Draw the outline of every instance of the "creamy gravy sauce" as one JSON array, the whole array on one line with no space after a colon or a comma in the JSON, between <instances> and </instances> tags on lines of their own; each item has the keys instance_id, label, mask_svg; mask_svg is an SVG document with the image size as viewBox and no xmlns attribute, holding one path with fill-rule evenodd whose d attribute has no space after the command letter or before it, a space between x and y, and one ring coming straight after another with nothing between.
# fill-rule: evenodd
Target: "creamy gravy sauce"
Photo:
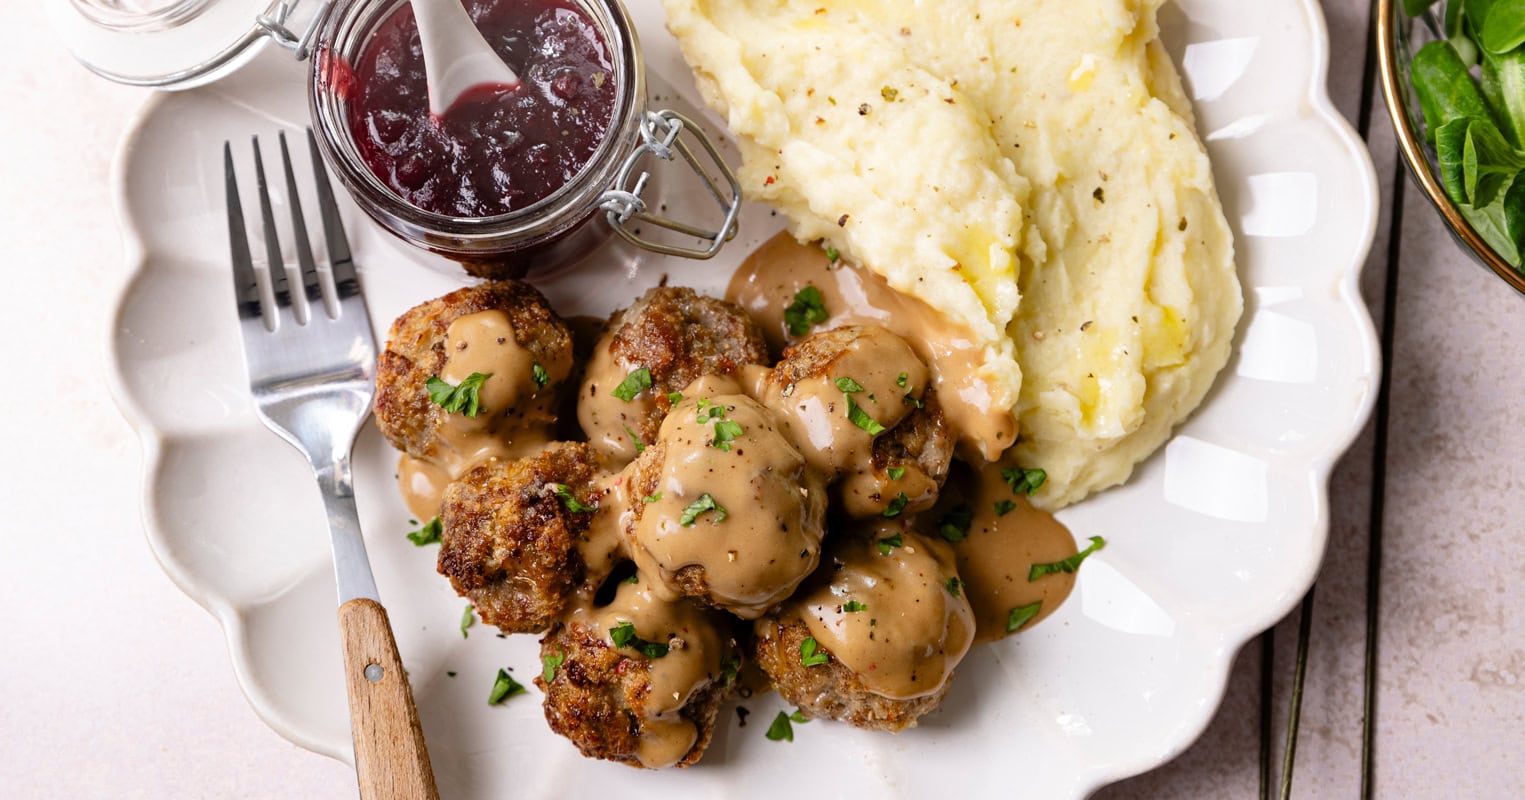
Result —
<instances>
[{"instance_id":1,"label":"creamy gravy sauce","mask_svg":"<svg viewBox=\"0 0 1525 800\"><path fill-rule=\"evenodd\" d=\"M584 591L592 596L614 568L630 557L623 533L633 522L633 506L625 474L622 472L603 476L597 483L596 510L587 530L577 547L588 571Z\"/></svg>"},{"instance_id":2,"label":"creamy gravy sauce","mask_svg":"<svg viewBox=\"0 0 1525 800\"><path fill-rule=\"evenodd\" d=\"M953 546L957 559L957 568L976 616L976 641L982 643L1006 637L1010 611L1036 602L1041 603L1038 614L1020 628L1028 629L1054 612L1071 592L1077 576L1073 573L1050 574L1031 582L1027 579L1032 564L1060 562L1078 552L1072 532L1046 512L1032 508L1025 496L1014 495L998 470L1012 465L999 463L980 469L977 474L965 464L956 464L945 491L951 502L940 503L939 509L951 508L959 502L966 503L974 513L967 537ZM998 515L995 504L1005 501L1015 503L1015 508Z\"/></svg>"},{"instance_id":3,"label":"creamy gravy sauce","mask_svg":"<svg viewBox=\"0 0 1525 800\"><path fill-rule=\"evenodd\" d=\"M643 699L644 716L635 756L646 768L660 768L673 765L683 758L698 739L698 727L679 713L694 693L720 677L722 656L727 649L725 639L713 619L690 601L672 602L662 597L651 584L639 579L637 583L620 585L611 604L595 609L585 605L574 610L567 621L588 626L607 640L611 631L625 622L633 623L636 636L646 641L668 644L668 654L658 658L648 658L632 647L619 648L621 653L647 666L650 691Z\"/></svg>"},{"instance_id":4,"label":"creamy gravy sauce","mask_svg":"<svg viewBox=\"0 0 1525 800\"><path fill-rule=\"evenodd\" d=\"M397 478L404 503L414 517L426 522L440 513L444 491L454 479L448 472L428 461L415 459L405 454L400 458L397 470Z\"/></svg>"},{"instance_id":5,"label":"creamy gravy sauce","mask_svg":"<svg viewBox=\"0 0 1525 800\"><path fill-rule=\"evenodd\" d=\"M445 340L446 360L438 378L457 387L474 373L489 375L478 391L479 409L476 417L434 409L440 416L436 454L425 461L403 456L398 467L399 485L406 505L418 518L427 520L438 514L444 486L492 457L509 460L535 455L547 444L555 422L557 386L569 376L572 366L570 354L561 353L543 363L518 342L508 315L497 309L461 316L448 327ZM544 370L543 386L536 380L535 366Z\"/></svg>"},{"instance_id":6,"label":"creamy gravy sauce","mask_svg":"<svg viewBox=\"0 0 1525 800\"><path fill-rule=\"evenodd\" d=\"M895 699L919 698L939 690L972 644L976 620L960 585L950 589L948 582L955 577L953 551L945 544L920 536L902 524L880 524L869 541L846 536L830 550L830 582L791 602L788 610L803 620L816 640L845 665L857 673L870 691ZM876 541L898 534L903 544L880 553Z\"/></svg>"},{"instance_id":7,"label":"creamy gravy sauce","mask_svg":"<svg viewBox=\"0 0 1525 800\"><path fill-rule=\"evenodd\" d=\"M982 348L968 332L921 301L892 290L882 278L865 269L840 261L833 265L818 247L799 244L786 232L774 237L749 256L732 278L726 297L746 309L762 328L776 354L790 340L783 314L801 288L814 285L820 292L829 317L815 331L850 325L879 325L904 338L933 370L935 387L950 425L959 432L960 450L971 459L993 461L1016 440L1017 424L1009 409L996 408L991 385L978 375L985 358Z\"/></svg>"},{"instance_id":8,"label":"creamy gravy sauce","mask_svg":"<svg viewBox=\"0 0 1525 800\"><path fill-rule=\"evenodd\" d=\"M716 603L745 619L754 619L788 596L818 563L826 499L823 479L808 464L779 426L775 415L740 390L732 379L707 377L690 386L663 422L659 439L665 451L657 487L632 531L632 556L640 570L659 579L658 590L670 600L680 596L674 582L677 571L689 566L702 565L710 595ZM721 423L733 423L741 427L734 440L716 447ZM685 526L684 513L707 495L718 508L697 510Z\"/></svg>"},{"instance_id":9,"label":"creamy gravy sauce","mask_svg":"<svg viewBox=\"0 0 1525 800\"><path fill-rule=\"evenodd\" d=\"M577 402L577 417L583 431L587 433L590 445L611 464L618 466L628 463L638 455L639 449L632 434L639 436L643 421L658 409L655 391L645 390L627 402L611 394L637 366L621 363L611 353L612 329L598 341L587 364Z\"/></svg>"}]
</instances>

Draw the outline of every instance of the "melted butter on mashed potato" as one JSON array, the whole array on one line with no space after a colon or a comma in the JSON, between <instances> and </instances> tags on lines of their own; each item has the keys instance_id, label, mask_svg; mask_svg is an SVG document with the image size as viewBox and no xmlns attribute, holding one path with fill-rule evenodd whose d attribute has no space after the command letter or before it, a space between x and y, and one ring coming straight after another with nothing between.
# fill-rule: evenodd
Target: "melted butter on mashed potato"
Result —
<instances>
[{"instance_id":1,"label":"melted butter on mashed potato","mask_svg":"<svg viewBox=\"0 0 1525 800\"><path fill-rule=\"evenodd\" d=\"M741 178L750 196L783 210L801 240L822 239L967 328L986 344L985 373L1020 420L1016 462L1045 469L1050 477L1034 502L1053 509L1123 480L1201 400L1226 360L1242 304L1228 229L1179 79L1157 36L1157 0L979 0L937 4L894 0L665 0L668 19L709 103L724 114L743 147Z\"/></svg>"}]
</instances>

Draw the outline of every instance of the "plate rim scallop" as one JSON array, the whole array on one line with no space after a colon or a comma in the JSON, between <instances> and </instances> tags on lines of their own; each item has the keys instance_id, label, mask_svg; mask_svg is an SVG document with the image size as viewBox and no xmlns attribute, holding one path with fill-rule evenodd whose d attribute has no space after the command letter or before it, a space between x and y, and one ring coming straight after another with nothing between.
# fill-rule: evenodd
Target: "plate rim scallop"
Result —
<instances>
[{"instance_id":1,"label":"plate rim scallop","mask_svg":"<svg viewBox=\"0 0 1525 800\"><path fill-rule=\"evenodd\" d=\"M1071 785L1077 796L1087 796L1105 786L1160 766L1186 750L1201 736L1223 702L1233 661L1243 646L1296 608L1313 584L1321 567L1329 536L1329 481L1334 466L1364 429L1375 404L1382 369L1380 345L1373 321L1358 287L1378 226L1380 193L1377 175L1366 145L1334 105L1327 91L1330 45L1327 23L1316 0L1296 0L1308 26L1311 49L1309 83L1304 98L1323 131L1347 153L1359 176L1348 190L1360 204L1360 224L1350 228L1355 240L1349 262L1340 267L1336 301L1319 307L1344 310L1358 332L1363 373L1350 377L1358 392L1355 408L1344 429L1326 437L1323 448L1309 458L1306 472L1316 487L1316 505L1311 542L1319 555L1302 563L1286 587L1284 602L1220 628L1206 639L1216 644L1198 713L1152 752L1141 752L1133 759L1089 766ZM141 523L153 556L178 589L213 615L223 630L237 684L257 716L279 734L300 747L352 764L352 751L310 734L282 715L250 670L244 615L236 605L200 579L175 558L152 498L168 435L158 429L133 394L117 355L117 335L131 290L148 265L148 246L134 223L127 183L129 161L144 124L171 95L160 91L147 97L129 122L113 156L110 180L114 220L121 234L124 272L108 292L108 309L100 335L108 390L117 408L136 434L141 450L142 483L139 494Z\"/></svg>"}]
</instances>

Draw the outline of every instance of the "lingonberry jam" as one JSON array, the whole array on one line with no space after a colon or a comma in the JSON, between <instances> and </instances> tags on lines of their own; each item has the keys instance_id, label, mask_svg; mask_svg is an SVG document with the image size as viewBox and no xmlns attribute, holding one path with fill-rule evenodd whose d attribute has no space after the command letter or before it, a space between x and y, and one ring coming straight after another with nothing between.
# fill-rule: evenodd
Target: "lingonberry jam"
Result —
<instances>
[{"instance_id":1,"label":"lingonberry jam","mask_svg":"<svg viewBox=\"0 0 1525 800\"><path fill-rule=\"evenodd\" d=\"M616 102L613 58L595 23L571 0L465 0L464 4L488 42L522 80L513 92L471 94L456 103L442 119L430 116L424 64L416 23L409 5L402 5L377 27L354 66L354 82L349 91L348 125L361 157L377 178L409 203L425 211L453 217L481 218L526 208L570 182L588 162L606 134Z\"/></svg>"}]
</instances>

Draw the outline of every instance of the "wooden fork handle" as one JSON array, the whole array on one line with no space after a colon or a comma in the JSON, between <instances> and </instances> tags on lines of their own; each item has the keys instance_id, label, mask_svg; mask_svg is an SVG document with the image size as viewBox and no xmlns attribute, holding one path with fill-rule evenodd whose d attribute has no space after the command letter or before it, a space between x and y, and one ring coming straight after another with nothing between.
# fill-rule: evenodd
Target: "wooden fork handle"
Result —
<instances>
[{"instance_id":1,"label":"wooden fork handle","mask_svg":"<svg viewBox=\"0 0 1525 800\"><path fill-rule=\"evenodd\" d=\"M351 718L357 776L362 800L437 800L438 794L420 722L385 609L375 600L360 598L343 603L338 613L343 649L345 674Z\"/></svg>"}]
</instances>

